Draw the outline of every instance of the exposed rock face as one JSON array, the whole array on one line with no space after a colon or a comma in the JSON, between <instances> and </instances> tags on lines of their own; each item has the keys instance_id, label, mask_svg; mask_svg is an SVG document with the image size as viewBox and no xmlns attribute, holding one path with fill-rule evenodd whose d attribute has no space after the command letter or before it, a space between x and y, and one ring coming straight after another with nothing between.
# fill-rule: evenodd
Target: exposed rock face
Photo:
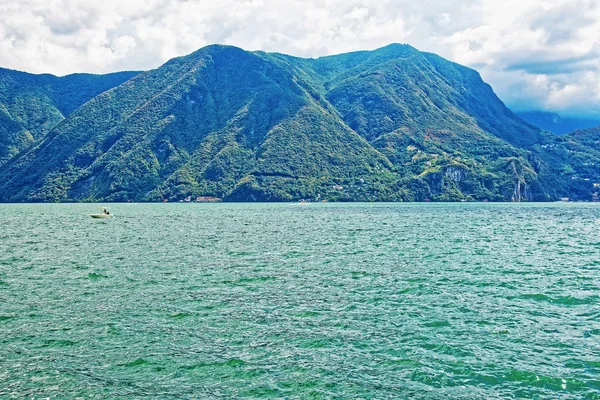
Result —
<instances>
[{"instance_id":1,"label":"exposed rock face","mask_svg":"<svg viewBox=\"0 0 600 400\"><path fill-rule=\"evenodd\" d=\"M444 189L449 186L453 183L458 183L462 181L466 178L466 172L465 168L458 166L447 166L435 172L432 172L426 175L428 184L432 195L438 195L444 192Z\"/></svg>"},{"instance_id":2,"label":"exposed rock face","mask_svg":"<svg viewBox=\"0 0 600 400\"><path fill-rule=\"evenodd\" d=\"M465 169L458 167L451 166L446 168L444 173L445 177L455 182L459 182L465 179Z\"/></svg>"},{"instance_id":3,"label":"exposed rock face","mask_svg":"<svg viewBox=\"0 0 600 400\"><path fill-rule=\"evenodd\" d=\"M533 198L530 186L525 182L520 179L517 179L512 197L512 201L514 202L531 201Z\"/></svg>"},{"instance_id":4,"label":"exposed rock face","mask_svg":"<svg viewBox=\"0 0 600 400\"><path fill-rule=\"evenodd\" d=\"M426 181L429 186L432 195L438 195L443 192L444 186L444 175L438 172L434 173L426 174Z\"/></svg>"},{"instance_id":5,"label":"exposed rock face","mask_svg":"<svg viewBox=\"0 0 600 400\"><path fill-rule=\"evenodd\" d=\"M522 161L517 159L510 159L505 166L505 171L511 175L514 181L514 187L512 191L511 201L516 202L531 201L533 198L530 182L537 180L537 174L532 170L522 163Z\"/></svg>"}]
</instances>

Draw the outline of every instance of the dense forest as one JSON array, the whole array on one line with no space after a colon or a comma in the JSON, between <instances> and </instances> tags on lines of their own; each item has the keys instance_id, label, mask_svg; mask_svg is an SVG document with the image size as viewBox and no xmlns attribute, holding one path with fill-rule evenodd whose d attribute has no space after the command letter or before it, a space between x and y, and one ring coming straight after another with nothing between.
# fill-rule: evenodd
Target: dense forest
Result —
<instances>
[{"instance_id":1,"label":"dense forest","mask_svg":"<svg viewBox=\"0 0 600 400\"><path fill-rule=\"evenodd\" d=\"M61 78L0 70L0 201L173 201L210 195L229 201L460 201L552 201L564 197L591 201L600 181L600 130L593 129L557 136L528 124L509 110L475 71L405 45L391 45L380 49L305 60L277 53L249 52L234 47L214 45L170 61L155 70L104 75L73 75Z\"/></svg>"},{"instance_id":2,"label":"dense forest","mask_svg":"<svg viewBox=\"0 0 600 400\"><path fill-rule=\"evenodd\" d=\"M45 136L48 132L83 104L94 97L122 83L138 74L137 72L123 72L104 75L76 74L60 77L47 74L37 75L0 68L0 165Z\"/></svg>"}]
</instances>

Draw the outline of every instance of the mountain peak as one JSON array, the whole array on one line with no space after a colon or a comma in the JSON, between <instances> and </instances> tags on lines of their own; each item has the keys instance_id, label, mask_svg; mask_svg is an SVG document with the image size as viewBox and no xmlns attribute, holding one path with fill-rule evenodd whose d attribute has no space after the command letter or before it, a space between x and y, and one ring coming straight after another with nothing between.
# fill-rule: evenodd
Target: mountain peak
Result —
<instances>
[{"instance_id":1,"label":"mountain peak","mask_svg":"<svg viewBox=\"0 0 600 400\"><path fill-rule=\"evenodd\" d=\"M408 44L396 43L391 43L391 44L378 48L372 51L379 52L385 52L405 54L409 54L420 53L420 51L412 46Z\"/></svg>"}]
</instances>

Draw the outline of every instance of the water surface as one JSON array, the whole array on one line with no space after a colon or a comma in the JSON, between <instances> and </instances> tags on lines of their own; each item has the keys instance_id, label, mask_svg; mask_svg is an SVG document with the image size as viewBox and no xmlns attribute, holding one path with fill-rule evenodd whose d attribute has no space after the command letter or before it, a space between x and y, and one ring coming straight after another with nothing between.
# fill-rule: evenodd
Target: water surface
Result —
<instances>
[{"instance_id":1,"label":"water surface","mask_svg":"<svg viewBox=\"0 0 600 400\"><path fill-rule=\"evenodd\" d=\"M600 207L596 204L318 204L304 206L284 204L113 204L113 220L92 220L87 214L97 212L96 204L0 205L0 398L288 398L447 398L460 399L523 398L600 399Z\"/></svg>"}]
</instances>

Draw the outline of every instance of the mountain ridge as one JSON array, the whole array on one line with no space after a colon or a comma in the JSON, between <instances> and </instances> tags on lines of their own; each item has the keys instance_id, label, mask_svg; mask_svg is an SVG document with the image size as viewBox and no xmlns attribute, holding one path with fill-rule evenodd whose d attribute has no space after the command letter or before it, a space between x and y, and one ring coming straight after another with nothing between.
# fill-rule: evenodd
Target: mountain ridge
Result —
<instances>
[{"instance_id":1,"label":"mountain ridge","mask_svg":"<svg viewBox=\"0 0 600 400\"><path fill-rule=\"evenodd\" d=\"M509 110L477 72L407 45L394 44L380 49L311 59L305 59L276 53L248 52L233 46L212 45L171 60L156 69L140 73L90 99L46 135L39 143L0 167L0 201L149 201L178 200L191 196L214 196L233 201L288 201L300 199L369 201L478 200L504 201L551 200L570 192L572 176L561 172L574 163L565 146L583 146L586 159L596 157L596 151L571 136L568 142L554 144L554 138L521 120ZM597 169L588 169L583 179L597 181ZM582 169L588 161L573 165Z\"/></svg>"}]
</instances>

